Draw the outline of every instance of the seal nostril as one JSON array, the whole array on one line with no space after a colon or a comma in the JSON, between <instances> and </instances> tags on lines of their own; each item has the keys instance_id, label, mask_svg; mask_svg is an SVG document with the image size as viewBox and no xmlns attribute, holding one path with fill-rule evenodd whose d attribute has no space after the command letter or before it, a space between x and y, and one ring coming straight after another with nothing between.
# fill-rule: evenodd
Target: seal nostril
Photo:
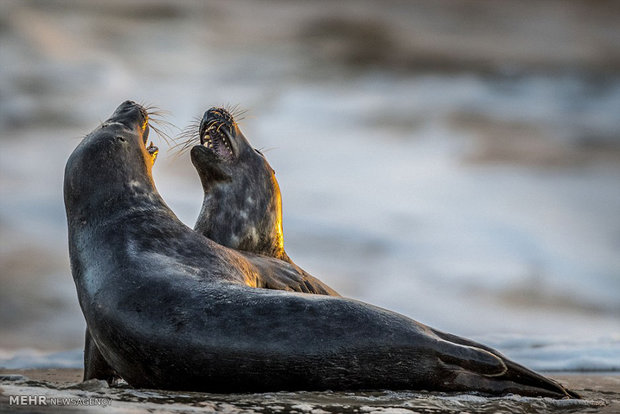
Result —
<instances>
[{"instance_id":1,"label":"seal nostril","mask_svg":"<svg viewBox=\"0 0 620 414\"><path fill-rule=\"evenodd\" d=\"M122 142L126 142L126 140L121 136L117 136L116 138L117 140Z\"/></svg>"}]
</instances>

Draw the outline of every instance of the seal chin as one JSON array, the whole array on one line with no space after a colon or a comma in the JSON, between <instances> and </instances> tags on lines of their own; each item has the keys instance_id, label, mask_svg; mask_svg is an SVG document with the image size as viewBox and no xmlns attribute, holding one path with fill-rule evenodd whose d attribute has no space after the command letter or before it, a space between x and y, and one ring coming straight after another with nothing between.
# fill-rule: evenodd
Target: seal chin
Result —
<instances>
[{"instance_id":1,"label":"seal chin","mask_svg":"<svg viewBox=\"0 0 620 414\"><path fill-rule=\"evenodd\" d=\"M197 145L192 148L190 153L192 162L199 173L200 178L204 188L208 188L212 185L212 181L224 181L232 179L228 169L216 152L204 145Z\"/></svg>"}]
</instances>

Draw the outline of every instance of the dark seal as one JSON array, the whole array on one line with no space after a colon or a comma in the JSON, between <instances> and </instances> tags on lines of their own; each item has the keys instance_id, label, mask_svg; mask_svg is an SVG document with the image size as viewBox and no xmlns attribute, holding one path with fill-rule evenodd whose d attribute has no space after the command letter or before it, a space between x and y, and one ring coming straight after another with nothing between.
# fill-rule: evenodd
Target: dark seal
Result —
<instances>
[{"instance_id":1,"label":"dark seal","mask_svg":"<svg viewBox=\"0 0 620 414\"><path fill-rule=\"evenodd\" d=\"M443 334L399 314L346 298L253 288L264 273L289 264L260 256L258 263L234 250L221 246L188 228L177 219L155 189L150 170L152 161L145 144L148 118L141 106L129 101L122 104L105 124L87 136L71 154L65 169L64 192L68 226L71 267L81 307L91 335L106 361L133 387L220 392L244 392L286 390L415 389L449 391L475 391L493 394L513 393L561 398L571 396L562 386L468 340Z\"/></svg>"},{"instance_id":2,"label":"dark seal","mask_svg":"<svg viewBox=\"0 0 620 414\"><path fill-rule=\"evenodd\" d=\"M292 263L304 276L304 283L288 285L281 283L279 289L338 296L336 291L298 267L285 252L282 222L282 205L280 189L273 169L261 152L253 148L238 126L230 112L223 108L214 107L205 112L201 121L198 132L201 145L194 146L191 151L191 160L197 171L201 181L204 194L202 207L194 229L208 238L222 245L238 250L274 257Z\"/></svg>"},{"instance_id":3,"label":"dark seal","mask_svg":"<svg viewBox=\"0 0 620 414\"><path fill-rule=\"evenodd\" d=\"M278 266L268 266L265 261L254 255L246 255L246 259L251 261L263 270L259 276L255 275L253 279L245 281L248 285L258 287L339 296L336 292L324 283L308 274L289 260L290 265ZM84 361L84 380L97 379L102 379L111 384L116 383L119 378L113 368L109 366L99 351L87 328L85 338ZM277 254L273 251L262 248L253 248L246 244L246 251L275 257L282 258L282 254ZM279 196L279 190L275 181L275 192L268 192L272 189L271 185L261 191L255 191L254 196L258 198L262 195L270 197ZM151 143L146 149L150 156L150 165L153 165L158 153L158 148ZM248 228L252 225L253 221L249 219L244 223L236 222ZM277 203L279 220L281 221L281 205L278 198ZM145 137L149 134L148 121L145 125ZM262 231L266 238L272 237L267 230ZM228 206L233 210L241 204L234 205ZM107 126L111 121L107 121L103 126ZM235 216L227 216L226 219L230 219ZM231 198L224 201L232 202ZM149 116L145 111L147 121ZM255 217L255 211L251 217ZM266 222L262 222L263 228ZM274 198L274 207L276 206Z\"/></svg>"}]
</instances>

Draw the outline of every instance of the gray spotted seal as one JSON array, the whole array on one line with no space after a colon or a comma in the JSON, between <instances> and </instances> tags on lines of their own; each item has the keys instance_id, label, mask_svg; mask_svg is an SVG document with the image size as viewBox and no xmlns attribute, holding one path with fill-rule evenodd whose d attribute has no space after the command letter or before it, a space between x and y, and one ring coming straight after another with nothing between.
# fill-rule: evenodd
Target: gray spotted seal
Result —
<instances>
[{"instance_id":1,"label":"gray spotted seal","mask_svg":"<svg viewBox=\"0 0 620 414\"><path fill-rule=\"evenodd\" d=\"M221 244L238 250L249 251L290 261L284 250L282 223L282 210L280 189L273 170L261 152L252 147L239 128L230 112L223 108L214 107L204 113L198 132L201 145L193 147L191 151L191 159L200 177L204 192L203 204L194 229L209 238Z\"/></svg>"},{"instance_id":2,"label":"gray spotted seal","mask_svg":"<svg viewBox=\"0 0 620 414\"><path fill-rule=\"evenodd\" d=\"M101 126L84 138L69 158L65 170L64 195L68 226L71 266L80 304L92 338L105 359L131 386L165 389L229 392L295 390L413 389L417 390L474 391L492 394L512 393L560 398L572 395L560 385L470 341L439 332L399 314L350 299L253 287L263 275L289 263L260 256L258 260L220 245L191 230L178 220L155 189L151 174L152 157L147 150L148 116L142 107L128 100Z\"/></svg>"},{"instance_id":3,"label":"gray spotted seal","mask_svg":"<svg viewBox=\"0 0 620 414\"><path fill-rule=\"evenodd\" d=\"M262 153L253 147L244 135L230 112L226 108L214 107L204 113L198 129L199 144L191 148L191 160L199 175L204 193L202 207L194 229L208 238L224 246L239 250L277 258L293 265L303 274L304 284L280 285L279 289L339 296L336 291L298 267L285 252L282 222L282 205L280 189L274 171Z\"/></svg>"}]
</instances>

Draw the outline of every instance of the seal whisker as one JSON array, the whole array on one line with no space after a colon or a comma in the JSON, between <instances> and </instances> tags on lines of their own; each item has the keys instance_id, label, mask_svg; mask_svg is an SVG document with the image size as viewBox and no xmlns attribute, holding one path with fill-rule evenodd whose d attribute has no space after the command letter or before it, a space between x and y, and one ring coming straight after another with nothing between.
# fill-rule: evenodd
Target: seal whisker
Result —
<instances>
[{"instance_id":1,"label":"seal whisker","mask_svg":"<svg viewBox=\"0 0 620 414\"><path fill-rule=\"evenodd\" d=\"M235 124L244 119L245 119L245 115L249 112L249 109L244 109L240 108L239 104L235 104L237 105L232 106L228 111L233 119Z\"/></svg>"},{"instance_id":2,"label":"seal whisker","mask_svg":"<svg viewBox=\"0 0 620 414\"><path fill-rule=\"evenodd\" d=\"M168 110L166 110L154 105L150 105L143 108L150 114L161 115L171 115L171 112Z\"/></svg>"},{"instance_id":3,"label":"seal whisker","mask_svg":"<svg viewBox=\"0 0 620 414\"><path fill-rule=\"evenodd\" d=\"M161 118L163 116L171 112L160 110L154 110L150 109L147 113L149 118L149 125L157 135L163 139L169 147L171 144L171 142L177 142L173 136L173 130L180 130L177 126L170 122L166 120Z\"/></svg>"},{"instance_id":4,"label":"seal whisker","mask_svg":"<svg viewBox=\"0 0 620 414\"><path fill-rule=\"evenodd\" d=\"M149 122L149 125L151 129L155 132L157 136L163 139L169 147L171 145L171 141L175 143L174 138L173 138L166 132L161 128L158 126L154 126L158 124L157 120L150 120L154 122Z\"/></svg>"},{"instance_id":5,"label":"seal whisker","mask_svg":"<svg viewBox=\"0 0 620 414\"><path fill-rule=\"evenodd\" d=\"M170 149L175 159L179 157L190 149L194 145L200 141L199 132L198 132L201 120L199 117L195 117L189 126L185 127L178 136L174 139L175 143Z\"/></svg>"},{"instance_id":6,"label":"seal whisker","mask_svg":"<svg viewBox=\"0 0 620 414\"><path fill-rule=\"evenodd\" d=\"M161 109L161 108L155 105L142 101L138 104L142 109L148 118L148 126L154 131L158 137L162 138L169 147L171 145L171 141L175 142L172 131L180 129L172 123L162 118L172 115L170 111Z\"/></svg>"},{"instance_id":7,"label":"seal whisker","mask_svg":"<svg viewBox=\"0 0 620 414\"><path fill-rule=\"evenodd\" d=\"M271 147L265 148L267 147L261 147L259 150L260 152L265 153L269 152L273 150L279 149L279 147Z\"/></svg>"},{"instance_id":8,"label":"seal whisker","mask_svg":"<svg viewBox=\"0 0 620 414\"><path fill-rule=\"evenodd\" d=\"M225 104L227 105L222 105L222 108L227 111L230 116L231 116L233 124L237 125L237 122L242 120L246 118L242 115L244 115L249 111L248 109L244 109L240 108L240 104L235 104L233 105L229 103Z\"/></svg>"},{"instance_id":9,"label":"seal whisker","mask_svg":"<svg viewBox=\"0 0 620 414\"><path fill-rule=\"evenodd\" d=\"M231 115L235 118L237 118L246 114L249 112L249 109L243 109L237 108L236 110L231 113Z\"/></svg>"},{"instance_id":10,"label":"seal whisker","mask_svg":"<svg viewBox=\"0 0 620 414\"><path fill-rule=\"evenodd\" d=\"M175 151L184 152L196 143L194 142L197 141L197 137L193 136L188 136L187 138L181 137L178 138L184 138L184 140L180 142L178 142L173 146L171 148L172 151Z\"/></svg>"},{"instance_id":11,"label":"seal whisker","mask_svg":"<svg viewBox=\"0 0 620 414\"><path fill-rule=\"evenodd\" d=\"M146 112L150 115L156 114L157 115L171 115L171 111L165 110L156 105L144 102L142 102L139 106L143 107Z\"/></svg>"}]
</instances>

